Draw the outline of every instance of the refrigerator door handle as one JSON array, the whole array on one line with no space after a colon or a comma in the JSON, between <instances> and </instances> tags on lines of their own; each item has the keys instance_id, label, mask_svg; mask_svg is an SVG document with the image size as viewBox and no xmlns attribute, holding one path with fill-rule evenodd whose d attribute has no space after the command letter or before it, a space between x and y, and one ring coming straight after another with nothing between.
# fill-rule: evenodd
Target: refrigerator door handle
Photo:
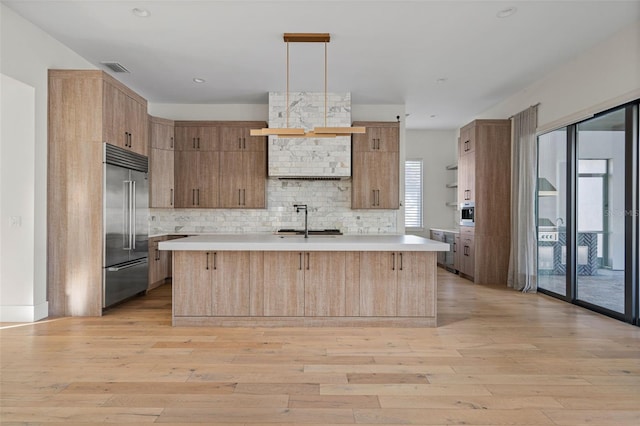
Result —
<instances>
[{"instance_id":1,"label":"refrigerator door handle","mask_svg":"<svg viewBox=\"0 0 640 426\"><path fill-rule=\"evenodd\" d=\"M123 222L123 250L131 250L131 211L132 181L124 181L125 188L123 192L123 215L124 219Z\"/></svg>"},{"instance_id":2,"label":"refrigerator door handle","mask_svg":"<svg viewBox=\"0 0 640 426\"><path fill-rule=\"evenodd\" d=\"M136 250L136 219L137 221L136 212L136 181L132 181L132 195L130 207L131 215L132 219L131 220L131 244L132 250Z\"/></svg>"},{"instance_id":3,"label":"refrigerator door handle","mask_svg":"<svg viewBox=\"0 0 640 426\"><path fill-rule=\"evenodd\" d=\"M125 264L121 266L115 266L107 268L107 270L111 272L115 272L126 269L130 268L144 264L148 262L148 258L144 258L137 261Z\"/></svg>"}]
</instances>

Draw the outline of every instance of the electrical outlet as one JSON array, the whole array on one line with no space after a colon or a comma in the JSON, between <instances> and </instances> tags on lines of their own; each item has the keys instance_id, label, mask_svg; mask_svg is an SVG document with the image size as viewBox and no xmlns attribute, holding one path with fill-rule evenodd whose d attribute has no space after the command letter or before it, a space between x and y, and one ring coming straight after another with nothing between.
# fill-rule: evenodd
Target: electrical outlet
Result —
<instances>
[{"instance_id":1,"label":"electrical outlet","mask_svg":"<svg viewBox=\"0 0 640 426\"><path fill-rule=\"evenodd\" d=\"M17 228L21 227L21 221L22 223L21 216L11 216L10 219L10 224L12 228Z\"/></svg>"}]
</instances>

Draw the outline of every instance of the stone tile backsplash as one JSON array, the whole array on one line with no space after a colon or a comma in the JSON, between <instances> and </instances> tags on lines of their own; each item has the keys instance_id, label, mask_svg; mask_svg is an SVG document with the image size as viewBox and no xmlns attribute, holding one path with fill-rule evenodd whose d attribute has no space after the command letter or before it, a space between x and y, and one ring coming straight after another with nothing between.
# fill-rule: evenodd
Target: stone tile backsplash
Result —
<instances>
[{"instance_id":1,"label":"stone tile backsplash","mask_svg":"<svg viewBox=\"0 0 640 426\"><path fill-rule=\"evenodd\" d=\"M268 136L268 175L282 177L319 176L347 177L351 175L351 139L347 136L332 138L281 138ZM287 127L286 100L286 92L269 92L269 128L303 128L309 132L313 127L325 127L325 92L289 92L289 121ZM326 127L351 127L351 94L347 93L327 93Z\"/></svg>"},{"instance_id":2,"label":"stone tile backsplash","mask_svg":"<svg viewBox=\"0 0 640 426\"><path fill-rule=\"evenodd\" d=\"M309 208L309 229L339 229L345 234L389 234L397 233L396 224L398 210L351 210L351 180L331 181L314 181L280 180L271 177L267 182L267 192L268 196L267 209L150 209L149 234L153 235L169 233L269 233L281 228L291 228L302 229L304 225L304 213L296 213L293 204L307 204Z\"/></svg>"}]
</instances>

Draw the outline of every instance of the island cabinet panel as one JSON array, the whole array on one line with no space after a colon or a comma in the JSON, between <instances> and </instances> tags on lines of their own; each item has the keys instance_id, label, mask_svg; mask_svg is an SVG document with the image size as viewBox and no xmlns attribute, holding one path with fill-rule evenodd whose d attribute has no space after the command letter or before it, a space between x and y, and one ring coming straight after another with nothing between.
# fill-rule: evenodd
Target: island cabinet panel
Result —
<instances>
[{"instance_id":1,"label":"island cabinet panel","mask_svg":"<svg viewBox=\"0 0 640 426\"><path fill-rule=\"evenodd\" d=\"M395 265L397 253L393 252L362 252L360 255L360 316L396 316L397 310L397 283Z\"/></svg>"},{"instance_id":2,"label":"island cabinet panel","mask_svg":"<svg viewBox=\"0 0 640 426\"><path fill-rule=\"evenodd\" d=\"M179 316L249 316L250 269L249 264L250 256L249 252L232 252L228 251L220 252L214 251L198 252L175 251L173 259L174 315Z\"/></svg>"},{"instance_id":3,"label":"island cabinet panel","mask_svg":"<svg viewBox=\"0 0 640 426\"><path fill-rule=\"evenodd\" d=\"M249 252L238 252L223 251L219 252L211 252L212 260L212 267L211 271L212 279L212 290L211 315L216 316L245 316L249 315L250 269L249 264L250 257Z\"/></svg>"},{"instance_id":4,"label":"island cabinet panel","mask_svg":"<svg viewBox=\"0 0 640 426\"><path fill-rule=\"evenodd\" d=\"M361 252L360 257L360 316L393 316L404 317L435 316L435 294L432 283L436 280L435 253L417 252Z\"/></svg>"},{"instance_id":5,"label":"island cabinet panel","mask_svg":"<svg viewBox=\"0 0 640 426\"><path fill-rule=\"evenodd\" d=\"M174 316L212 316L212 288L211 281L212 261L210 252L199 252L175 251L173 254L173 271L174 279L172 285L173 289L173 312Z\"/></svg>"},{"instance_id":6,"label":"island cabinet panel","mask_svg":"<svg viewBox=\"0 0 640 426\"><path fill-rule=\"evenodd\" d=\"M263 286L264 292L263 301L264 305L263 312L263 316L304 316L304 268L303 264L304 260L304 253L300 252L264 252L264 261Z\"/></svg>"},{"instance_id":7,"label":"island cabinet panel","mask_svg":"<svg viewBox=\"0 0 640 426\"><path fill-rule=\"evenodd\" d=\"M397 316L419 317L424 316L431 317L435 316L436 296L432 285L428 285L427 283L435 282L436 278L435 257L435 252L398 252L397 257L398 262L397 269L397 278L398 282L397 287Z\"/></svg>"},{"instance_id":8,"label":"island cabinet panel","mask_svg":"<svg viewBox=\"0 0 640 426\"><path fill-rule=\"evenodd\" d=\"M304 256L305 292L305 316L346 316L346 274L346 256L344 252L305 252Z\"/></svg>"}]
</instances>

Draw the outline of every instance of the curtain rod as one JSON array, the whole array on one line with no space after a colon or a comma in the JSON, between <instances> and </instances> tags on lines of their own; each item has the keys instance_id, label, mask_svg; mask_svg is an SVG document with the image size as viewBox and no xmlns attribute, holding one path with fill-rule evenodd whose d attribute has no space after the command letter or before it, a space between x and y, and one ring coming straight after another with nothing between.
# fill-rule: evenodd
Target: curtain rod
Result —
<instances>
[{"instance_id":1,"label":"curtain rod","mask_svg":"<svg viewBox=\"0 0 640 426\"><path fill-rule=\"evenodd\" d=\"M529 108L531 108L536 107L540 105L540 102L539 102L535 104L530 106ZM516 114L513 115L508 117L508 119L512 119ZM520 112L526 111L524 110Z\"/></svg>"}]
</instances>

